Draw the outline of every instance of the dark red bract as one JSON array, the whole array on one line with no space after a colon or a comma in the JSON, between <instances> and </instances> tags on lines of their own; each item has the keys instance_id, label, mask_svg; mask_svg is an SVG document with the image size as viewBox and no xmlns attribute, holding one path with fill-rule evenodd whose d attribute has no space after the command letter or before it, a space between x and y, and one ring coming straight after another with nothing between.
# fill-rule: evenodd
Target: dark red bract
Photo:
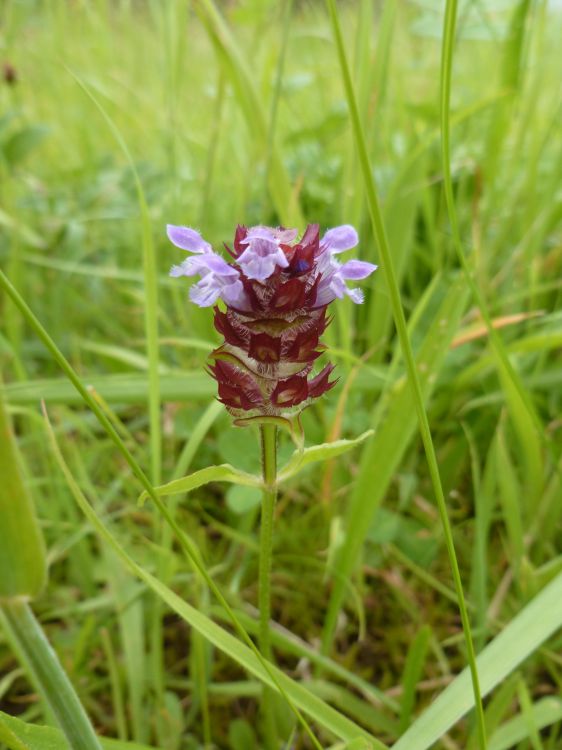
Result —
<instances>
[{"instance_id":1,"label":"dark red bract","mask_svg":"<svg viewBox=\"0 0 562 750\"><path fill-rule=\"evenodd\" d=\"M312 365L322 352L320 337L330 321L326 314L326 304L317 306L318 271L317 264L320 253L319 228L317 224L310 224L299 242L294 245L279 243L287 259L287 266L277 268L265 282L249 278L242 272L241 279L250 308L243 310L227 305L225 313L215 306L214 328L224 337L224 343L211 354L215 363L210 369L219 386L219 398L236 417L260 415L277 416L302 408L334 386L336 382L327 380L334 365L326 366L318 376L311 377ZM235 235L232 254L236 260L246 249L244 242L248 229L238 225Z\"/></svg>"}]
</instances>

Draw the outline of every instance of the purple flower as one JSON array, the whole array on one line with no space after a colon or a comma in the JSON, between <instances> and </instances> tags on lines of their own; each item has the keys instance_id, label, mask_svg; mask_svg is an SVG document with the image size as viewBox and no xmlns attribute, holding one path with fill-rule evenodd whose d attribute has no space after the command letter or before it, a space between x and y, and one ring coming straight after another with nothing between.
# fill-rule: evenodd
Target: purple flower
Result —
<instances>
[{"instance_id":1,"label":"purple flower","mask_svg":"<svg viewBox=\"0 0 562 750\"><path fill-rule=\"evenodd\" d=\"M358 245L358 234L352 225L341 225L327 231L324 235L321 241L321 248L327 249L333 254L341 253Z\"/></svg>"},{"instance_id":2,"label":"purple flower","mask_svg":"<svg viewBox=\"0 0 562 750\"><path fill-rule=\"evenodd\" d=\"M205 241L197 231L191 228L182 226L178 226L167 224L167 235L171 242L178 247L187 251L198 254L211 252L212 248L210 244Z\"/></svg>"},{"instance_id":3,"label":"purple flower","mask_svg":"<svg viewBox=\"0 0 562 750\"><path fill-rule=\"evenodd\" d=\"M357 288L347 288L346 280L361 280L367 277L377 269L376 265L365 261L351 260L342 265L330 257L329 263L321 277L316 298L316 305L321 306L329 304L336 298L342 299L346 294L355 304L361 304L364 300L364 294L362 290Z\"/></svg>"},{"instance_id":4,"label":"purple flower","mask_svg":"<svg viewBox=\"0 0 562 750\"><path fill-rule=\"evenodd\" d=\"M237 270L228 264L219 256L213 252L209 252L187 258L178 266L173 266L169 274L174 277L201 275L201 281L191 287L189 294L192 301L201 307L207 307L213 305L220 296L227 304L240 309L245 309L247 304L246 295Z\"/></svg>"},{"instance_id":5,"label":"purple flower","mask_svg":"<svg viewBox=\"0 0 562 750\"><path fill-rule=\"evenodd\" d=\"M346 294L355 304L361 304L364 300L364 294L361 289L347 287L346 281L352 281L361 280L367 277L377 269L376 265L365 261L353 260L340 264L333 256L355 247L358 243L358 236L356 230L350 225L342 225L326 231L320 243L320 254L317 260L317 270L320 278L316 301L316 305L326 305L338 298L342 299Z\"/></svg>"},{"instance_id":6,"label":"purple flower","mask_svg":"<svg viewBox=\"0 0 562 750\"><path fill-rule=\"evenodd\" d=\"M364 279L377 269L373 263L356 260L340 263L335 256L356 246L358 242L357 232L350 224L332 228L320 239L318 224L310 224L299 240L296 229L237 226L232 250L227 248L233 259L230 263L212 251L211 247L193 228L168 226L168 236L174 244L193 254L171 270L171 276L200 276L200 281L190 288L191 300L202 307L210 306L220 298L226 303L226 310L215 307L215 328L223 337L223 343L211 355L215 363L210 369L218 383L220 399L234 416L281 416L299 411L335 385L336 380L328 380L334 366L328 364L318 375L313 373L316 361L322 354L321 336L330 321L326 307L337 298L348 296L357 304L364 300L363 292L357 288L348 288L347 283Z\"/></svg>"},{"instance_id":7,"label":"purple flower","mask_svg":"<svg viewBox=\"0 0 562 750\"><path fill-rule=\"evenodd\" d=\"M277 267L287 268L289 263L285 254L279 244L291 242L297 236L297 230L277 230L262 226L257 226L250 229L240 244L248 246L237 259L237 263L240 265L248 279L264 281L270 277Z\"/></svg>"},{"instance_id":8,"label":"purple flower","mask_svg":"<svg viewBox=\"0 0 562 750\"><path fill-rule=\"evenodd\" d=\"M248 303L247 295L240 279L240 272L211 250L210 244L203 240L199 233L191 228L168 225L167 231L168 236L176 246L197 254L187 258L179 265L172 266L170 273L172 277L200 275L201 279L198 283L192 286L189 293L191 301L201 307L207 307L212 305L221 297L226 304L241 310L247 309Z\"/></svg>"}]
</instances>

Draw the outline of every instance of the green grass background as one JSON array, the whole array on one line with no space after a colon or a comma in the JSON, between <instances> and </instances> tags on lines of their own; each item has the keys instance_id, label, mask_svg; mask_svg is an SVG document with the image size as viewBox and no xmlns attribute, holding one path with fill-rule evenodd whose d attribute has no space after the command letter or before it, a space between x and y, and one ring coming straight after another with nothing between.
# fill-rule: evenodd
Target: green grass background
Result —
<instances>
[{"instance_id":1,"label":"green grass background","mask_svg":"<svg viewBox=\"0 0 562 750\"><path fill-rule=\"evenodd\" d=\"M131 452L156 485L213 463L229 462L246 471L258 469L256 435L236 428L213 402L215 386L204 372L206 355L218 340L208 312L189 305L185 282L167 279L167 270L183 256L164 238L166 222L195 226L216 246L232 239L235 223L355 225L360 233L359 257L380 263L327 8L313 2L86 2L6 0L0 7L0 61L14 66L16 83L0 82L0 265L113 420ZM451 174L463 251L516 376L505 379L456 255L444 195L440 135L441 2L337 2L371 164L422 386L478 652L562 571L561 532L562 271L560 177L560 10L545 2L485 0L460 3L451 95ZM385 743L393 744L466 663L451 573L395 330L383 267L365 283L365 305L339 304L327 340L341 379L338 389L304 414L307 444L356 435L373 426L376 437L353 453L309 470L283 488L278 508L273 581L274 619L301 640L298 650L281 632L276 652L279 666ZM224 614L185 561L152 505L136 506L140 491L124 461L14 305L0 297L0 365L49 549L50 585L36 607L100 734L171 748L260 748L258 720L259 684L147 592L146 584L133 580L79 512L48 445L38 402L44 397L69 467L81 488L133 558L208 615L224 622ZM172 502L177 519L197 543L208 571L252 630L256 592L256 509L251 490L214 484ZM533 654L486 699L490 748L557 749L562 741L560 635L537 649L520 642L521 654ZM49 721L6 642L0 641L0 709L31 722ZM437 742L444 749L478 747L470 714ZM294 719L281 700L278 721L288 739ZM321 643L329 668L311 662ZM335 741L325 728L315 727L324 747ZM548 610L554 628L562 622L560 606ZM310 746L298 730L294 747Z\"/></svg>"}]
</instances>

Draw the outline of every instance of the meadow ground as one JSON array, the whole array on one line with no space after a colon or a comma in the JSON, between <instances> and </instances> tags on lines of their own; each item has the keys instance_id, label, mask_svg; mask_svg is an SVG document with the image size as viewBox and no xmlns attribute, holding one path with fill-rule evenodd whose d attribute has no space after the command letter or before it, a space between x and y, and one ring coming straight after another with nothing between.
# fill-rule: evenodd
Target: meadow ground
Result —
<instances>
[{"instance_id":1,"label":"meadow ground","mask_svg":"<svg viewBox=\"0 0 562 750\"><path fill-rule=\"evenodd\" d=\"M454 680L468 662L451 561L451 543L456 553L476 653L488 648L478 665L489 750L554 750L562 746L562 542L562 311L560 76L561 12L543 0L473 0L458 8L449 103L441 97L441 76L452 56L442 53L444 2L336 2L357 103L355 120L327 5L320 2L272 1L5 0L0 6L0 268L36 315L154 485L221 462L259 472L257 433L237 427L214 398L216 385L205 371L207 356L219 341L210 313L189 303L187 279L169 279L167 270L184 256L165 239L166 223L195 225L216 248L232 240L236 223L296 226L353 224L360 233L359 257L381 266L364 284L365 304L340 303L324 339L340 379L336 388L302 414L307 445L376 432L347 454L315 464L282 485L276 510L272 588L275 663L294 680L271 707L284 748L332 747L467 750L481 748L469 675ZM0 300L0 372L48 550L49 585L33 605L101 737L166 749L263 748L260 663L223 632L237 633L229 615L209 587L209 575L249 633L256 634L259 490L214 482L165 501L198 550L202 578L152 502L136 503L143 489L119 450L3 286ZM53 720L0 628L0 742L15 748L9 716L37 725ZM424 448L404 350L394 320L399 288L432 440ZM62 471L39 404L42 398L70 474L119 544L114 548L76 504L77 491ZM195 609L185 610L123 563L122 550ZM386 263L377 206L369 186L374 178L392 261ZM63 747L57 736L38 734L25 748ZM441 484L453 533L449 535L435 499ZM303 710L317 744L298 723L287 699ZM291 454L290 439L280 437L280 462ZM357 151L363 129L367 152Z\"/></svg>"}]
</instances>

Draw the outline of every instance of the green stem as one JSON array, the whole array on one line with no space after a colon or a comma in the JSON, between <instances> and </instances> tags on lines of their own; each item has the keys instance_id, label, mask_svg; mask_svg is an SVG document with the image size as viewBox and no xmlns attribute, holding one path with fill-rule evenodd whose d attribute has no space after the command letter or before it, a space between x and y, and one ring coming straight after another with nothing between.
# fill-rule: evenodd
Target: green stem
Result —
<instances>
[{"instance_id":1,"label":"green stem","mask_svg":"<svg viewBox=\"0 0 562 750\"><path fill-rule=\"evenodd\" d=\"M11 636L17 644L26 663L42 693L57 719L65 735L72 750L101 750L101 746L95 734L89 719L70 681L29 605L24 599L16 598L1 602L0 608Z\"/></svg>"},{"instance_id":2,"label":"green stem","mask_svg":"<svg viewBox=\"0 0 562 750\"><path fill-rule=\"evenodd\" d=\"M259 624L259 646L262 656L270 662L272 658L270 626L271 612L271 580L273 527L274 512L277 495L277 453L276 449L277 433L277 426L269 424L261 424L260 429L261 455L264 486L262 497L262 506L260 536L259 569L259 588L258 595L260 619ZM271 690L264 686L263 701L263 707L267 744L273 748L278 746L276 735L275 721L273 711L273 695Z\"/></svg>"}]
</instances>

